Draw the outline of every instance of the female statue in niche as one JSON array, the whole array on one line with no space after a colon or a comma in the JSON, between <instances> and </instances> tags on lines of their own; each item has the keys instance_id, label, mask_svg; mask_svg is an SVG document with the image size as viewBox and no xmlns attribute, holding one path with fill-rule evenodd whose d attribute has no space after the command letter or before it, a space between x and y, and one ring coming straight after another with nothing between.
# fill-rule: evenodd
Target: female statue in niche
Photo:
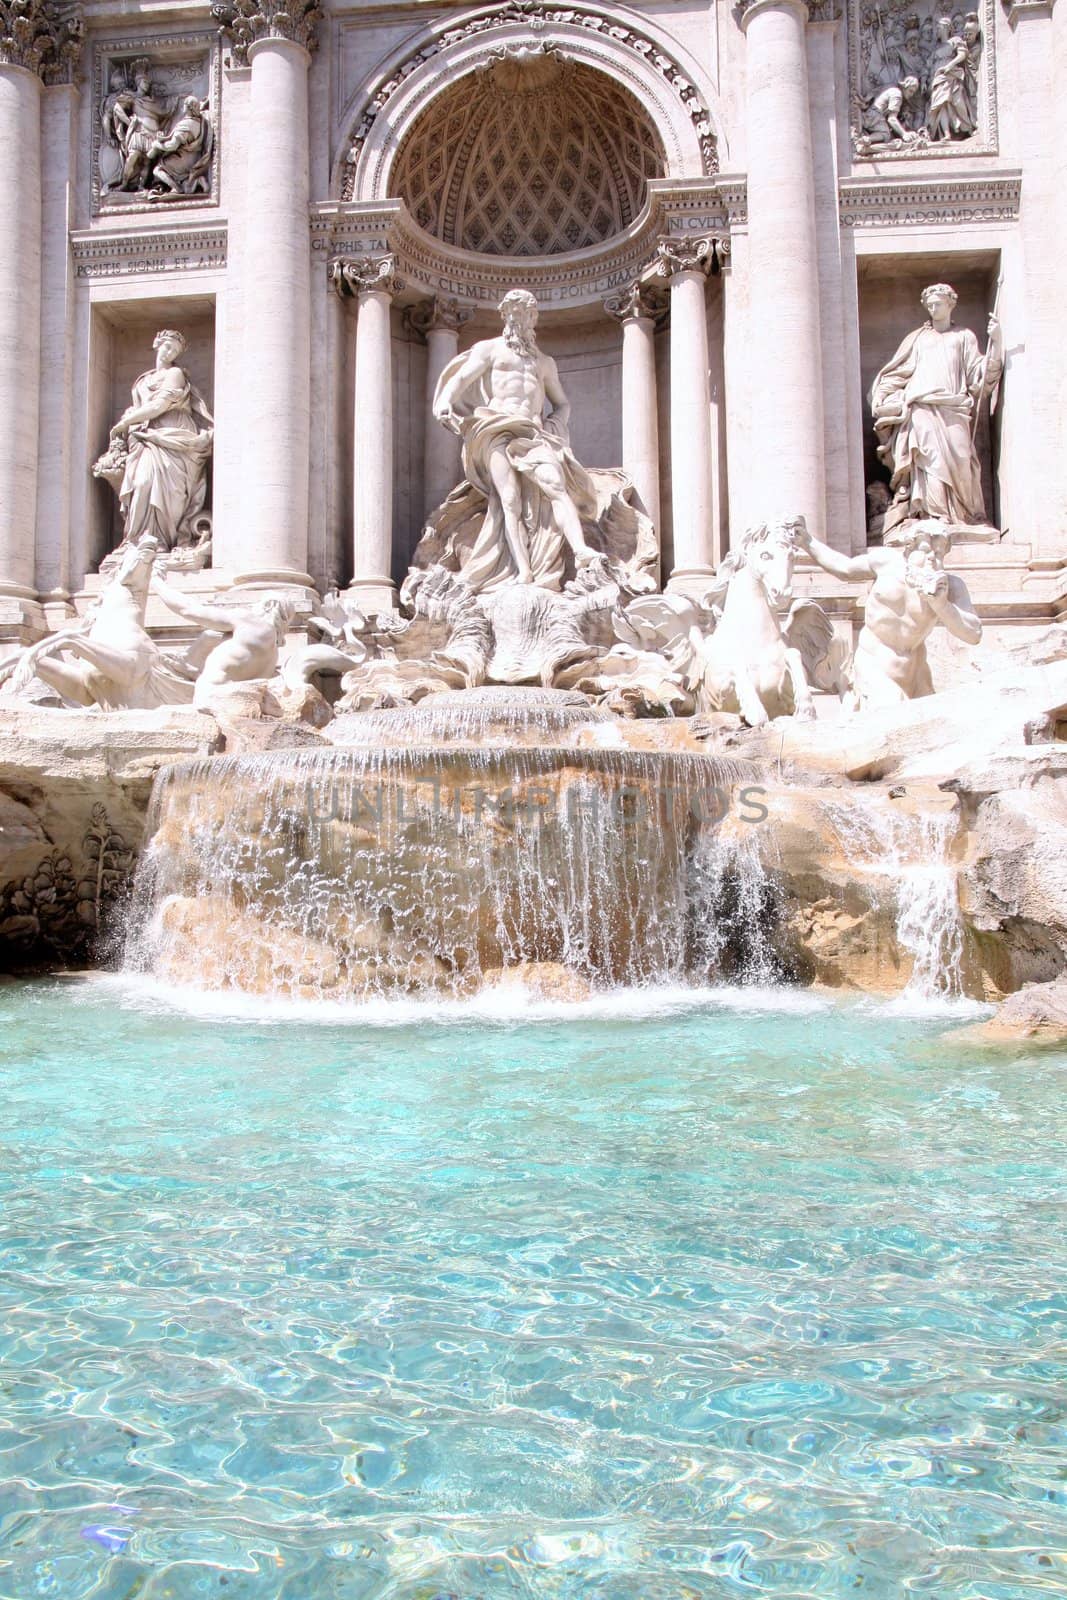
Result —
<instances>
[{"instance_id":1,"label":"female statue in niche","mask_svg":"<svg viewBox=\"0 0 1067 1600\"><path fill-rule=\"evenodd\" d=\"M112 427L108 451L94 464L93 473L109 482L118 494L123 520L123 545L129 545L147 534L155 538L164 552L190 546L197 540L207 489L207 468L213 445L213 419L202 397L178 362L188 343L181 333L165 328L155 337L156 366L137 378L132 388L132 403Z\"/></svg>"},{"instance_id":2,"label":"female statue in niche","mask_svg":"<svg viewBox=\"0 0 1067 1600\"><path fill-rule=\"evenodd\" d=\"M952 316L958 298L952 286L943 283L927 286L920 298L930 320L906 337L888 364L876 375L870 397L880 460L890 469L892 501L884 517L883 534L908 518L933 519L952 525L979 525L985 522L981 469L975 446L976 409L1000 381L1004 362L1001 328L995 315L988 319L989 344L984 357L972 330L953 326Z\"/></svg>"}]
</instances>

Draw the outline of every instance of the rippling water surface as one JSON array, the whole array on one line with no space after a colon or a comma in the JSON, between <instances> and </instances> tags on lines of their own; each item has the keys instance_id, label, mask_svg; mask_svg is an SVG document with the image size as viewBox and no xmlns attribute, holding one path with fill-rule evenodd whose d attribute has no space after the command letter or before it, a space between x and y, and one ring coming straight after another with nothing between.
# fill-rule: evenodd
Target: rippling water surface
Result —
<instances>
[{"instance_id":1,"label":"rippling water surface","mask_svg":"<svg viewBox=\"0 0 1067 1600\"><path fill-rule=\"evenodd\" d=\"M747 1596L1006 1600L1067 1594L1067 1316L1062 1099L1067 1057L980 1059L946 1043L947 1021L795 1000L661 997L508 1020L469 1012L242 1018L188 1014L107 980L0 987L3 1169L0 1181L0 1597L299 1600L671 1600Z\"/></svg>"}]
</instances>

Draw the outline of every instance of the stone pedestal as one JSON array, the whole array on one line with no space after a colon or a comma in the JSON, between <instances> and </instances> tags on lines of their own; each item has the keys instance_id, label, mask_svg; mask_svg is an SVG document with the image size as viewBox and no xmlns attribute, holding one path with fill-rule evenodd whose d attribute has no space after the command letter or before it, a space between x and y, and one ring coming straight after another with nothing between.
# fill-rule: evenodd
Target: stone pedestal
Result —
<instances>
[{"instance_id":1,"label":"stone pedestal","mask_svg":"<svg viewBox=\"0 0 1067 1600\"><path fill-rule=\"evenodd\" d=\"M745 11L741 23L746 35L746 70L749 272L748 367L756 482L749 498L754 521L802 513L814 532L825 528L825 482L818 267L805 31L809 12L801 0L756 0Z\"/></svg>"},{"instance_id":2,"label":"stone pedestal","mask_svg":"<svg viewBox=\"0 0 1067 1600\"><path fill-rule=\"evenodd\" d=\"M357 318L353 405L353 573L349 591L359 608L368 612L393 608L397 596L392 578L393 486L393 411L391 320L392 298L397 287L391 256L366 260L336 262L333 279L339 292L357 300Z\"/></svg>"},{"instance_id":3,"label":"stone pedestal","mask_svg":"<svg viewBox=\"0 0 1067 1600\"><path fill-rule=\"evenodd\" d=\"M698 594L704 590L713 571L712 506L712 457L708 343L705 278L713 257L712 240L671 240L660 245L660 270L670 281L671 444L674 564L667 588Z\"/></svg>"},{"instance_id":4,"label":"stone pedestal","mask_svg":"<svg viewBox=\"0 0 1067 1600\"><path fill-rule=\"evenodd\" d=\"M31 68L6 62L0 65L0 161L3 167L3 207L0 223L0 407L4 419L0 440L0 624L6 636L18 635L35 610L35 538L41 342L41 79Z\"/></svg>"},{"instance_id":5,"label":"stone pedestal","mask_svg":"<svg viewBox=\"0 0 1067 1600\"><path fill-rule=\"evenodd\" d=\"M659 534L661 529L659 437L655 351L656 322L666 309L661 297L638 282L624 295L607 301L604 309L622 325L622 465L631 478L643 506Z\"/></svg>"},{"instance_id":6,"label":"stone pedestal","mask_svg":"<svg viewBox=\"0 0 1067 1600\"><path fill-rule=\"evenodd\" d=\"M244 181L247 186L246 258L251 279L246 295L242 361L246 410L241 448L246 499L239 527L218 529L216 561L233 569L236 584L314 586L307 572L310 433L310 282L307 49L291 38L265 36L249 45L251 134Z\"/></svg>"}]
</instances>

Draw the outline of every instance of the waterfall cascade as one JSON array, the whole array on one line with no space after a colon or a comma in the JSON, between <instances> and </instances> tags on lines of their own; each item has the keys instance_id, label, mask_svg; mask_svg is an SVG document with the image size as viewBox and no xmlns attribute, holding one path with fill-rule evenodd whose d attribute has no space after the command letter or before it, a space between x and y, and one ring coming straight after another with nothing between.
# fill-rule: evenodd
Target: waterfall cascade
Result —
<instances>
[{"instance_id":1,"label":"waterfall cascade","mask_svg":"<svg viewBox=\"0 0 1067 1600\"><path fill-rule=\"evenodd\" d=\"M462 694L462 717L442 704L346 718L343 747L216 758L170 769L158 781L135 891L126 965L200 987L343 998L413 992L470 993L511 969L551 968L594 986L709 979L723 955L715 919L730 897L716 832L723 814L758 777L743 764L697 755L610 748L611 722L574 696L544 692L481 691Z\"/></svg>"},{"instance_id":2,"label":"waterfall cascade","mask_svg":"<svg viewBox=\"0 0 1067 1600\"><path fill-rule=\"evenodd\" d=\"M960 908L957 870L950 853L958 822L953 811L911 812L863 804L855 799L848 805L834 804L827 809L849 862L874 899L894 906L897 945L913 960L905 995L918 999L956 999L962 994L963 922Z\"/></svg>"},{"instance_id":3,"label":"waterfall cascade","mask_svg":"<svg viewBox=\"0 0 1067 1600\"><path fill-rule=\"evenodd\" d=\"M776 861L783 790L765 791L750 764L707 754L630 747L622 725L578 696L554 691L489 689L436 696L422 706L339 718L337 745L208 759L168 769L157 780L125 948L125 967L198 988L313 998L360 999L422 993L458 997L515 978L562 996L618 986L724 981L763 985L787 977L793 961L789 917L806 848L820 849L819 817L871 904L887 912L896 965L910 957L909 997L954 998L962 992L963 929L953 860L954 811L917 810L860 790L809 807L787 871Z\"/></svg>"},{"instance_id":4,"label":"waterfall cascade","mask_svg":"<svg viewBox=\"0 0 1067 1600\"><path fill-rule=\"evenodd\" d=\"M530 688L519 690L489 686L478 690L437 693L414 707L346 714L336 718L330 726L330 743L341 748L371 748L461 746L478 749L488 747L596 745L616 731L616 719L608 710L592 705L584 694L558 690Z\"/></svg>"}]
</instances>

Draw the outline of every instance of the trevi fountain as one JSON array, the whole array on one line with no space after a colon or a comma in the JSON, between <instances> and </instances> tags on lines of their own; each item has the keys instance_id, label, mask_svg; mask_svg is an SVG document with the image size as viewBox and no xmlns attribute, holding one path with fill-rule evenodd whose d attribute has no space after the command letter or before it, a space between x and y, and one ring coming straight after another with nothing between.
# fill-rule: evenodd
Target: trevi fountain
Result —
<instances>
[{"instance_id":1,"label":"trevi fountain","mask_svg":"<svg viewBox=\"0 0 1067 1600\"><path fill-rule=\"evenodd\" d=\"M0 403L0 1061L6 1100L1 1241L0 1599L236 1595L274 1600L683 1600L734 1595L1012 1600L1065 1593L1063 1122L1056 1091L1067 1062L1067 327L1057 265L1067 241L1066 0L1001 0L958 14L919 0L657 0L656 5L244 0L14 0L0 6Z\"/></svg>"}]
</instances>

